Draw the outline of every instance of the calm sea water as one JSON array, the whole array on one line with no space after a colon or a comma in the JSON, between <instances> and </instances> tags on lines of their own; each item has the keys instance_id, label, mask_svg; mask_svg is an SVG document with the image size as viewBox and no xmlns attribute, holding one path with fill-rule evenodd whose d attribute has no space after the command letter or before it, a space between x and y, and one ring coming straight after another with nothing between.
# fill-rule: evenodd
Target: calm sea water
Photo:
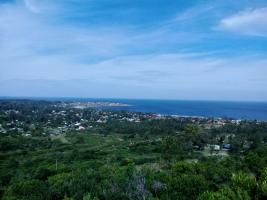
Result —
<instances>
[{"instance_id":1,"label":"calm sea water","mask_svg":"<svg viewBox=\"0 0 267 200\"><path fill-rule=\"evenodd\" d=\"M91 99L58 98L33 98L36 99L53 100L76 101L103 101L116 102L128 104L133 105L128 107L113 107L107 109L118 110L124 110L142 112L149 112L161 114L172 115L198 116L211 117L219 117L237 119L247 119L254 120L254 119L267 121L267 102L234 102L212 101L194 101L172 100L146 100L124 99Z\"/></svg>"},{"instance_id":2,"label":"calm sea water","mask_svg":"<svg viewBox=\"0 0 267 200\"><path fill-rule=\"evenodd\" d=\"M115 102L119 102L129 104L134 106L126 107L116 107L111 109L116 110L123 110L143 112L149 112L161 114L172 115L196 116L213 117L233 118L234 119L267 120L267 102L230 102L208 101L189 101L167 100L126 100L123 99L119 100L115 100Z\"/></svg>"}]
</instances>

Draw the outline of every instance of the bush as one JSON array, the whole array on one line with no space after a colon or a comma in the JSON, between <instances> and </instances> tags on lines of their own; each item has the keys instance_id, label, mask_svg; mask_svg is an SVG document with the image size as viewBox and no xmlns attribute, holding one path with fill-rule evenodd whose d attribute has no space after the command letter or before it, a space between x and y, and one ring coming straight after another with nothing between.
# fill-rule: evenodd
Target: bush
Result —
<instances>
[{"instance_id":1,"label":"bush","mask_svg":"<svg viewBox=\"0 0 267 200\"><path fill-rule=\"evenodd\" d=\"M15 183L13 183L11 187L9 187L4 197L2 198L5 200L13 199L28 200L44 200L48 199L47 196L47 185L43 182L39 180L26 180L26 181Z\"/></svg>"}]
</instances>

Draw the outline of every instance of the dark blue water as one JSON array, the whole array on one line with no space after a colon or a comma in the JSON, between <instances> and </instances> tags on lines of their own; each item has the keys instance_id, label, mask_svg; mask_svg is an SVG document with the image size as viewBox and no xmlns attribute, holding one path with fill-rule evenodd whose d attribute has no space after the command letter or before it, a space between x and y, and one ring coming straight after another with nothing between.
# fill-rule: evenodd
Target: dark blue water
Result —
<instances>
[{"instance_id":1,"label":"dark blue water","mask_svg":"<svg viewBox=\"0 0 267 200\"><path fill-rule=\"evenodd\" d=\"M267 102L231 102L209 101L189 101L167 100L114 100L119 102L129 104L134 106L126 107L116 107L111 109L116 110L123 110L143 112L149 112L170 115L198 116L211 117L233 118L234 119L267 120Z\"/></svg>"},{"instance_id":2,"label":"dark blue water","mask_svg":"<svg viewBox=\"0 0 267 200\"><path fill-rule=\"evenodd\" d=\"M103 101L116 102L128 104L133 105L128 107L113 107L107 109L120 110L124 110L142 112L149 112L161 114L172 115L198 116L211 117L217 117L237 119L262 120L267 121L267 102L241 102L207 101L195 101L173 100L147 100L125 99L96 99L88 98L90 99L82 98L83 99L77 98L30 98L33 99L54 100L73 101Z\"/></svg>"}]
</instances>

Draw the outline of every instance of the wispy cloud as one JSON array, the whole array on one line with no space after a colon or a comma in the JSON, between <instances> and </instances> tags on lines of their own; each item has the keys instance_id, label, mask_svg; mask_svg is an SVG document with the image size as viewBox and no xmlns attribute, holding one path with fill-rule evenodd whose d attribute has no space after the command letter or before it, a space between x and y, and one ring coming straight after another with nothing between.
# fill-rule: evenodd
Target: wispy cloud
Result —
<instances>
[{"instance_id":1,"label":"wispy cloud","mask_svg":"<svg viewBox=\"0 0 267 200\"><path fill-rule=\"evenodd\" d=\"M0 6L0 19L1 41L0 50L7 56L21 55L24 56L31 54L40 55L45 55L50 53L55 55L60 54L77 56L81 54L91 56L99 56L103 57L113 55L119 51L119 47L125 44L125 37L122 29L118 30L116 28L102 27L96 27L93 29L87 29L80 27L71 26L64 24L53 24L53 21L49 15L48 17L37 14L27 7L20 4Z\"/></svg>"},{"instance_id":2,"label":"wispy cloud","mask_svg":"<svg viewBox=\"0 0 267 200\"><path fill-rule=\"evenodd\" d=\"M218 26L218 29L229 31L241 34L251 35L258 36L267 36L267 7L262 7L264 8L251 9L247 9L243 11L237 13L233 15L227 17L221 20Z\"/></svg>"},{"instance_id":3,"label":"wispy cloud","mask_svg":"<svg viewBox=\"0 0 267 200\"><path fill-rule=\"evenodd\" d=\"M33 4L32 0L24 0L25 5L27 8L29 10L34 13L40 13L40 9L34 4Z\"/></svg>"}]
</instances>

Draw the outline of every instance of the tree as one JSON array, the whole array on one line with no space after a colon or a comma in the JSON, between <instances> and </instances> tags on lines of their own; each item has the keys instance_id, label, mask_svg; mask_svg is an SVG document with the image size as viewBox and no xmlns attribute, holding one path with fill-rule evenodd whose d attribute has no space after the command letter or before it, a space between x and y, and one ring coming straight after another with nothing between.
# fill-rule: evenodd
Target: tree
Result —
<instances>
[{"instance_id":1,"label":"tree","mask_svg":"<svg viewBox=\"0 0 267 200\"><path fill-rule=\"evenodd\" d=\"M83 200L100 200L96 197L92 197L90 193L86 194L83 198Z\"/></svg>"},{"instance_id":2,"label":"tree","mask_svg":"<svg viewBox=\"0 0 267 200\"><path fill-rule=\"evenodd\" d=\"M262 199L266 199L267 197L267 169L266 167L263 171L259 181L259 185L260 197L262 197Z\"/></svg>"},{"instance_id":3,"label":"tree","mask_svg":"<svg viewBox=\"0 0 267 200\"><path fill-rule=\"evenodd\" d=\"M255 194L256 190L257 184L255 177L252 175L247 174L243 172L238 172L240 173L233 174L231 180L231 186L235 191L239 191L237 190L239 189L247 191L251 196L257 195Z\"/></svg>"},{"instance_id":4,"label":"tree","mask_svg":"<svg viewBox=\"0 0 267 200\"><path fill-rule=\"evenodd\" d=\"M170 198L172 200L178 200L176 199L184 200L188 200L195 199L203 192L208 190L208 183L204 178L202 175L179 175L181 176L170 177L170 180L167 187L167 194Z\"/></svg>"},{"instance_id":5,"label":"tree","mask_svg":"<svg viewBox=\"0 0 267 200\"><path fill-rule=\"evenodd\" d=\"M231 188L227 187L224 188L216 192L212 192L208 191L209 192L205 192L198 197L197 200L249 200L251 199L247 192L244 190L238 189L237 191L233 191Z\"/></svg>"},{"instance_id":6,"label":"tree","mask_svg":"<svg viewBox=\"0 0 267 200\"><path fill-rule=\"evenodd\" d=\"M25 180L20 182L12 184L8 189L6 194L5 194L3 198L4 200L8 200L14 198L14 199L27 200L46 200L47 198L47 185L43 182L39 180Z\"/></svg>"}]
</instances>

